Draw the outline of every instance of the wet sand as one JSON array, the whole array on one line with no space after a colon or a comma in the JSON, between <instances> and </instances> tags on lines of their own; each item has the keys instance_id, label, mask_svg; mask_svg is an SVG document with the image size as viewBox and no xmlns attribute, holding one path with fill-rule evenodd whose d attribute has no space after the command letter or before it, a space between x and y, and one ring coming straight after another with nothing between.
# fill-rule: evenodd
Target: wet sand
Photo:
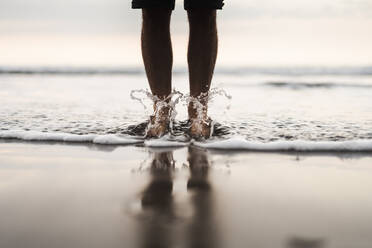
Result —
<instances>
[{"instance_id":1,"label":"wet sand","mask_svg":"<svg viewBox=\"0 0 372 248\"><path fill-rule=\"evenodd\" d=\"M0 146L0 248L108 247L252 247L273 248L277 247L304 248L334 247L339 248L366 248L372 245L372 153L259 153L247 152L224 153L193 148L151 150L144 147L129 146L71 145L47 143L17 142L2 140Z\"/></svg>"}]
</instances>

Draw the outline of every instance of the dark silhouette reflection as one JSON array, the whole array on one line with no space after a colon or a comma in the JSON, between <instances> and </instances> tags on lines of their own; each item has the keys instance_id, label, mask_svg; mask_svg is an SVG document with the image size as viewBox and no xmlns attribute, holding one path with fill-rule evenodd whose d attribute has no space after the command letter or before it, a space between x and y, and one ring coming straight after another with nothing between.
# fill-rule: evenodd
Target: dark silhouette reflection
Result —
<instances>
[{"instance_id":1,"label":"dark silhouette reflection","mask_svg":"<svg viewBox=\"0 0 372 248\"><path fill-rule=\"evenodd\" d=\"M143 216L140 220L140 241L141 247L151 248L170 247L175 247L206 248L211 247L215 248L219 247L217 239L217 222L214 221L214 205L211 185L208 180L209 162L206 152L198 148L190 147L188 153L188 159L190 171L190 177L187 183L187 189L190 196L190 205L192 212L192 216L185 219L177 215L176 206L172 192L173 187L172 176L174 172L173 152L154 152L150 170L150 182L143 192L141 200ZM182 215L179 210L178 214Z\"/></svg>"},{"instance_id":2,"label":"dark silhouette reflection","mask_svg":"<svg viewBox=\"0 0 372 248\"><path fill-rule=\"evenodd\" d=\"M142 194L142 208L145 214L145 218L141 222L141 247L161 248L166 247L173 247L172 223L175 217L172 193L173 184L172 179L172 174L174 170L173 152L161 152L159 153L154 153L150 168L151 180L149 184Z\"/></svg>"},{"instance_id":3,"label":"dark silhouette reflection","mask_svg":"<svg viewBox=\"0 0 372 248\"><path fill-rule=\"evenodd\" d=\"M190 177L187 184L187 188L191 194L191 203L193 207L193 215L189 226L188 227L188 235L186 238L187 247L198 248L211 247L215 248L219 247L219 243L217 239L218 236L217 223L214 218L214 204L212 188L208 180L208 174L210 166L206 151L202 149L194 147L189 147L188 159L190 171Z\"/></svg>"},{"instance_id":4,"label":"dark silhouette reflection","mask_svg":"<svg viewBox=\"0 0 372 248\"><path fill-rule=\"evenodd\" d=\"M288 243L288 247L291 248L321 248L325 247L325 240L323 239L309 239L298 237L293 237L289 239Z\"/></svg>"}]
</instances>

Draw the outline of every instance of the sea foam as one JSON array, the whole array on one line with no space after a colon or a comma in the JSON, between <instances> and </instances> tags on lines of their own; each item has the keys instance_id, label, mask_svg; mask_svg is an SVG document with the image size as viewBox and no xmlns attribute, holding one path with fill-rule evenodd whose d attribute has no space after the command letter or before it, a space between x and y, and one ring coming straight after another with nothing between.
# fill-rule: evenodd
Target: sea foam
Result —
<instances>
[{"instance_id":1,"label":"sea foam","mask_svg":"<svg viewBox=\"0 0 372 248\"><path fill-rule=\"evenodd\" d=\"M151 140L147 140L144 142L145 146L150 147L158 148L171 147L180 147L187 146L190 144L186 142L174 141L162 139L149 139Z\"/></svg>"},{"instance_id":2,"label":"sea foam","mask_svg":"<svg viewBox=\"0 0 372 248\"><path fill-rule=\"evenodd\" d=\"M193 145L208 149L227 150L265 151L283 151L332 152L342 151L349 152L372 152L372 139L360 140L336 141L308 141L304 140L282 141L263 142L246 140L244 137L238 136L222 140L213 140L202 142L197 141L187 142L174 140L170 140L168 136L158 139L143 140L130 137L120 136L113 134L106 134L102 135L96 134L89 134L83 135L64 133L51 133L36 131L13 130L0 131L0 139L16 139L28 141L47 141L79 143L92 143L106 145L128 145L142 143L147 147L181 147Z\"/></svg>"},{"instance_id":3,"label":"sea foam","mask_svg":"<svg viewBox=\"0 0 372 248\"><path fill-rule=\"evenodd\" d=\"M123 145L141 143L141 141L137 139L127 137L123 137L112 134L103 135L93 134L80 135L76 134L47 132L34 131L14 130L7 130L5 131L0 131L0 138L9 139L16 139L28 141L49 141L72 142L80 142L102 144L119 145Z\"/></svg>"},{"instance_id":4,"label":"sea foam","mask_svg":"<svg viewBox=\"0 0 372 248\"><path fill-rule=\"evenodd\" d=\"M316 152L337 151L351 151L355 152L366 151L372 151L372 140L361 140L339 141L307 141L303 140L285 141L277 141L269 142L265 143L256 141L249 141L241 137L235 137L220 141L212 141L203 143L201 142L193 142L194 145L202 147L211 149L230 150L240 150L263 151L312 151Z\"/></svg>"}]
</instances>

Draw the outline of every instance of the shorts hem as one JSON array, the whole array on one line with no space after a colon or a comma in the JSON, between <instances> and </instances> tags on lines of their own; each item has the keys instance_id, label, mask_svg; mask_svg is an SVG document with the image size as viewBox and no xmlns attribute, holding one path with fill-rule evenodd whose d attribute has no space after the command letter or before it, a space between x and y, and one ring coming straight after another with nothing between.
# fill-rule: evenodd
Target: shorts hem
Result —
<instances>
[{"instance_id":1,"label":"shorts hem","mask_svg":"<svg viewBox=\"0 0 372 248\"><path fill-rule=\"evenodd\" d=\"M140 1L140 2L133 1L132 4L132 9L145 9L156 8L160 8L174 10L175 6L175 4L170 5L168 4L155 4L143 2Z\"/></svg>"},{"instance_id":2,"label":"shorts hem","mask_svg":"<svg viewBox=\"0 0 372 248\"><path fill-rule=\"evenodd\" d=\"M191 6L193 7L189 6L184 6L184 10L200 9L208 9L221 10L224 8L221 6L216 7L214 6Z\"/></svg>"},{"instance_id":3,"label":"shorts hem","mask_svg":"<svg viewBox=\"0 0 372 248\"><path fill-rule=\"evenodd\" d=\"M203 3L198 2L190 0L188 1L185 0L184 3L184 8L185 10L198 9L212 9L221 10L224 5L223 0L211 2Z\"/></svg>"},{"instance_id":4,"label":"shorts hem","mask_svg":"<svg viewBox=\"0 0 372 248\"><path fill-rule=\"evenodd\" d=\"M184 0L184 9L186 10L199 9L213 9L220 10L222 9L224 5L223 0L218 0L206 2L200 2L200 0ZM161 8L173 10L175 9L175 1L163 2L155 2L147 0L133 0L132 3L132 9L142 9Z\"/></svg>"}]
</instances>

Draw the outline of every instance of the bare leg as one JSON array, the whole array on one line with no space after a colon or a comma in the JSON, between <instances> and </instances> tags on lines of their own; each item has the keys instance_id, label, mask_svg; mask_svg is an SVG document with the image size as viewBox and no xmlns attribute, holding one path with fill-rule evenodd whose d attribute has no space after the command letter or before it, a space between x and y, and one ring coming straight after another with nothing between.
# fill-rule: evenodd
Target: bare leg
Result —
<instances>
[{"instance_id":1,"label":"bare leg","mask_svg":"<svg viewBox=\"0 0 372 248\"><path fill-rule=\"evenodd\" d=\"M208 138L210 133L210 127L207 114L207 96L213 75L217 54L218 43L216 19L216 10L210 9L194 9L188 11L190 30L188 53L189 76L190 82L190 95L193 97L198 97L201 104L203 105L202 110L202 116L198 116L196 103L191 102L188 108L189 118L191 121L191 125L190 132L193 137L201 137ZM201 124L199 119L203 119ZM199 120L199 123L195 121L193 120Z\"/></svg>"},{"instance_id":2,"label":"bare leg","mask_svg":"<svg viewBox=\"0 0 372 248\"><path fill-rule=\"evenodd\" d=\"M173 62L172 53L172 47L170 35L170 20L172 10L159 8L155 8L151 9L142 9L143 20L141 40L142 48L142 55L148 80L152 93L161 100L163 100L167 98L171 92L172 62ZM152 116L147 133L147 137L159 137L166 133L169 123L169 108L164 106L159 109L160 105L155 104L154 109L154 116Z\"/></svg>"},{"instance_id":3,"label":"bare leg","mask_svg":"<svg viewBox=\"0 0 372 248\"><path fill-rule=\"evenodd\" d=\"M172 61L172 48L170 34L170 24L171 10L158 8L152 9L143 9L143 21L141 41L142 41L142 54L146 72L150 87L153 94L161 99L166 98L171 92Z\"/></svg>"}]
</instances>

